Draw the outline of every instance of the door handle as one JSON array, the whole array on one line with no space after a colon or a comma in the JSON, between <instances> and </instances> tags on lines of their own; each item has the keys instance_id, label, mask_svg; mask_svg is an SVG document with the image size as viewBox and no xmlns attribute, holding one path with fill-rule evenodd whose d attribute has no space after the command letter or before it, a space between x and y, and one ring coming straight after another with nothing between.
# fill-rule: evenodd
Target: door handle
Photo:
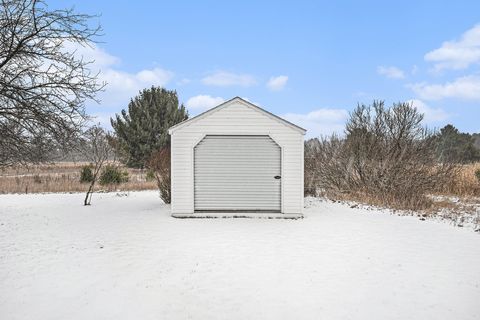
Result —
<instances>
[{"instance_id":1,"label":"door handle","mask_svg":"<svg viewBox=\"0 0 480 320\"><path fill-rule=\"evenodd\" d=\"M281 179L281 176L277 175L278 176L274 176L274 179Z\"/></svg>"}]
</instances>

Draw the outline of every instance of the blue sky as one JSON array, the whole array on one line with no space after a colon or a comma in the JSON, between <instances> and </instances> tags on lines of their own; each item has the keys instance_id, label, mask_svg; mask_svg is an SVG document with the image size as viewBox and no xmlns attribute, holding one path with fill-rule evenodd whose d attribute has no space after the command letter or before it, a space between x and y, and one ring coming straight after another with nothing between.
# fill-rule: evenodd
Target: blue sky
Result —
<instances>
[{"instance_id":1,"label":"blue sky","mask_svg":"<svg viewBox=\"0 0 480 320\"><path fill-rule=\"evenodd\" d=\"M425 123L430 127L439 127L451 122L462 131L480 132L480 1L261 1L167 1L55 1L52 6L74 6L78 12L101 15L98 19L105 33L96 48L78 50L87 58L96 60L94 68L102 71L102 79L109 83L99 105L89 103L88 110L107 126L109 117L127 106L129 99L142 88L158 85L177 90L180 99L194 115L234 96L241 96L308 129L310 136L341 131L347 115L359 102L368 104L374 99L385 100L387 104L400 101L411 101L426 114Z\"/></svg>"}]
</instances>

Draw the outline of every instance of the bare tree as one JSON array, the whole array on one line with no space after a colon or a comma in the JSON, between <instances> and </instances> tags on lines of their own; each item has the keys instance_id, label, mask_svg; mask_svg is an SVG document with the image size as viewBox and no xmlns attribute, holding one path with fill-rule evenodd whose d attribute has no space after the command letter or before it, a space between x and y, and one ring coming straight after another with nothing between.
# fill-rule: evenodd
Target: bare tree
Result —
<instances>
[{"instance_id":1,"label":"bare tree","mask_svg":"<svg viewBox=\"0 0 480 320\"><path fill-rule=\"evenodd\" d=\"M105 86L97 81L98 75L90 70L91 61L85 61L72 50L68 51L67 46L77 45L90 46L100 32L100 27L90 27L89 21L92 16L75 13L72 9L50 10L43 0L1 0L0 11L0 167L18 164L35 163L45 161L52 144L64 145L80 132L86 118L84 103L89 99L95 100L95 94Z\"/></svg>"},{"instance_id":2,"label":"bare tree","mask_svg":"<svg viewBox=\"0 0 480 320\"><path fill-rule=\"evenodd\" d=\"M170 147L165 147L153 153L152 154L147 162L148 169L152 171L154 175L160 192L160 196L163 201L167 204L171 202L171 164Z\"/></svg>"},{"instance_id":3,"label":"bare tree","mask_svg":"<svg viewBox=\"0 0 480 320\"><path fill-rule=\"evenodd\" d=\"M113 154L113 149L109 143L109 136L100 125L95 125L87 130L84 135L84 140L82 144L82 149L85 155L93 165L93 177L86 194L84 201L85 206L91 204L91 199L94 189L95 184L98 179L100 171L105 163Z\"/></svg>"}]
</instances>

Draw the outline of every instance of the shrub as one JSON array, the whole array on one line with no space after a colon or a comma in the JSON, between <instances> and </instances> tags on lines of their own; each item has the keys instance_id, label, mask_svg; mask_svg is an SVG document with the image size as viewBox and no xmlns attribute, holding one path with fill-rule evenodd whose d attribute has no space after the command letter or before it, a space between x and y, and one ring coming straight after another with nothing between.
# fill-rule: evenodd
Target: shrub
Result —
<instances>
[{"instance_id":1,"label":"shrub","mask_svg":"<svg viewBox=\"0 0 480 320\"><path fill-rule=\"evenodd\" d=\"M475 175L479 183L480 183L480 169L478 169L475 171Z\"/></svg>"},{"instance_id":2,"label":"shrub","mask_svg":"<svg viewBox=\"0 0 480 320\"><path fill-rule=\"evenodd\" d=\"M80 177L80 182L83 183L87 183L92 182L94 178L93 175L92 166L90 165L86 165L81 168Z\"/></svg>"},{"instance_id":3,"label":"shrub","mask_svg":"<svg viewBox=\"0 0 480 320\"><path fill-rule=\"evenodd\" d=\"M310 140L305 145L305 176L306 193L313 194L319 189L340 198L351 198L374 204L402 209L421 209L430 206L431 202L426 195L435 191L449 179L455 171L454 165L447 163L436 163L435 147L431 142L432 134L420 124L424 116L407 103L394 104L392 108L386 109L382 102L375 101L372 106L359 105L351 114L346 126L345 137L334 136L327 138Z\"/></svg>"},{"instance_id":4,"label":"shrub","mask_svg":"<svg viewBox=\"0 0 480 320\"><path fill-rule=\"evenodd\" d=\"M112 165L107 165L103 170L100 176L100 177L99 181L100 185L120 184L126 182L129 180L128 173L126 170L123 170L116 166Z\"/></svg>"},{"instance_id":5,"label":"shrub","mask_svg":"<svg viewBox=\"0 0 480 320\"><path fill-rule=\"evenodd\" d=\"M157 185L159 189L161 199L167 204L171 202L171 187L170 164L170 147L165 147L153 153L150 157L147 163L148 168L153 174L157 182Z\"/></svg>"},{"instance_id":6,"label":"shrub","mask_svg":"<svg viewBox=\"0 0 480 320\"><path fill-rule=\"evenodd\" d=\"M147 172L145 177L146 181L152 181L156 180L155 173L153 170L149 169Z\"/></svg>"}]
</instances>

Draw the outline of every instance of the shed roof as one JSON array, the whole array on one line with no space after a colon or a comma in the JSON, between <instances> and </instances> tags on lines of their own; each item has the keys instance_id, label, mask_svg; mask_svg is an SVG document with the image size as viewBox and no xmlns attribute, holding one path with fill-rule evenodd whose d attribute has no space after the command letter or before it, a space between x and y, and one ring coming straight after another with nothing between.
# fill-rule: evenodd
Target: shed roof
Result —
<instances>
[{"instance_id":1,"label":"shed roof","mask_svg":"<svg viewBox=\"0 0 480 320\"><path fill-rule=\"evenodd\" d=\"M168 132L171 134L175 131L196 121L206 117L210 114L222 109L230 105L235 102L239 102L279 122L303 134L307 133L305 129L290 122L274 114L269 112L258 106L248 101L237 96L229 100L224 102L219 105L204 112L192 118L188 119L169 128Z\"/></svg>"}]
</instances>

